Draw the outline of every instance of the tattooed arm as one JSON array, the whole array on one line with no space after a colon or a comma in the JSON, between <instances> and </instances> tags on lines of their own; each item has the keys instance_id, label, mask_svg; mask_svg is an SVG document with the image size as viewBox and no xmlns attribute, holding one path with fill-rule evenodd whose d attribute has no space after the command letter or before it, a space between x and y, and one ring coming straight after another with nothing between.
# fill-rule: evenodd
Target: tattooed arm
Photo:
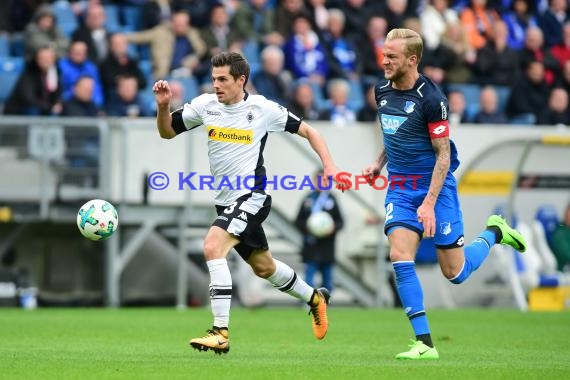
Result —
<instances>
[{"instance_id":1,"label":"tattooed arm","mask_svg":"<svg viewBox=\"0 0 570 380\"><path fill-rule=\"evenodd\" d=\"M450 141L448 136L444 137L432 139L432 145L435 152L436 160L428 192L422 204L417 211L418 217L418 221L422 223L424 227L425 236L430 237L434 236L435 230L435 220L434 207L445 180L450 167L450 159L451 155L450 150Z\"/></svg>"}]
</instances>

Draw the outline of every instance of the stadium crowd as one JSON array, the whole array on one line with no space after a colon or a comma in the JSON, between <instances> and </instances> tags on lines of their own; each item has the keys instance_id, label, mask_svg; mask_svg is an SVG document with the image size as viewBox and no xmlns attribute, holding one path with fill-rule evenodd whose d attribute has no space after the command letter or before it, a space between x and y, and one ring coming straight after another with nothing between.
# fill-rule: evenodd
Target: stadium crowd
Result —
<instances>
[{"instance_id":1,"label":"stadium crowd","mask_svg":"<svg viewBox=\"0 0 570 380\"><path fill-rule=\"evenodd\" d=\"M375 121L377 116L372 88L382 77L382 49L387 32L392 28L405 27L418 31L424 37L425 47L420 69L422 73L441 85L449 96L451 121L489 124L570 125L570 0L283 0L127 0L27 1L5 0L0 3L0 98L4 114L80 116L154 116L154 99L150 88L156 79L169 79L174 93L173 108L209 89L210 57L223 50L239 50L247 57L252 67L248 88L284 105L307 120L328 120L340 126L349 126L352 121Z\"/></svg>"}]
</instances>

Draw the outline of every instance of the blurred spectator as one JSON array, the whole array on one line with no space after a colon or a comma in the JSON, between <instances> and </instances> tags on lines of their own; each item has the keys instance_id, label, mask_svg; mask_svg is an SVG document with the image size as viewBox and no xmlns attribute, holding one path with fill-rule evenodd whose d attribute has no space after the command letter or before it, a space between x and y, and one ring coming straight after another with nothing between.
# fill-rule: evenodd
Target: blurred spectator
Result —
<instances>
[{"instance_id":1,"label":"blurred spectator","mask_svg":"<svg viewBox=\"0 0 570 380\"><path fill-rule=\"evenodd\" d=\"M560 87L564 88L570 95L570 61L567 61L564 65L562 69L562 74L558 79L557 77L556 87Z\"/></svg>"},{"instance_id":2,"label":"blurred spectator","mask_svg":"<svg viewBox=\"0 0 570 380\"><path fill-rule=\"evenodd\" d=\"M67 38L55 23L55 16L52 9L49 5L42 5L36 11L31 22L27 24L24 33L25 57L28 60L33 58L37 49L46 46L50 46L55 50L57 58L64 56L69 44L69 42Z\"/></svg>"},{"instance_id":3,"label":"blurred spectator","mask_svg":"<svg viewBox=\"0 0 570 380\"><path fill-rule=\"evenodd\" d=\"M184 11L178 11L171 15L170 22L161 24L151 29L129 34L127 36L128 41L137 44L150 44L151 53L153 65L153 79L157 80L166 78L173 70L182 69L177 72L181 75L184 70L186 75L191 75L193 70L199 65L200 61L206 53L206 45L201 36L199 30L191 26L190 19L190 15Z\"/></svg>"},{"instance_id":4,"label":"blurred spectator","mask_svg":"<svg viewBox=\"0 0 570 380\"><path fill-rule=\"evenodd\" d=\"M103 87L100 78L98 69L94 62L90 61L87 57L87 45L81 41L73 41L69 48L68 56L59 60L59 66L62 77L62 96L64 101L72 98L75 84L80 77L89 76L94 80L92 98L97 107L102 107L104 103Z\"/></svg>"},{"instance_id":5,"label":"blurred spectator","mask_svg":"<svg viewBox=\"0 0 570 380\"><path fill-rule=\"evenodd\" d=\"M42 47L37 50L34 58L27 63L17 82L11 95L6 104L4 114L30 115L58 115L61 111L61 77L57 67L55 51L52 47Z\"/></svg>"},{"instance_id":6,"label":"blurred spectator","mask_svg":"<svg viewBox=\"0 0 570 380\"><path fill-rule=\"evenodd\" d=\"M448 94L449 114L449 121L451 125L456 126L461 125L459 124L470 122L466 110L466 104L465 95L460 91L452 91Z\"/></svg>"},{"instance_id":7,"label":"blurred spectator","mask_svg":"<svg viewBox=\"0 0 570 380\"><path fill-rule=\"evenodd\" d=\"M43 7L47 7L48 0L7 0L11 3L9 5L11 9L8 14L10 18L11 32L22 32L34 18L36 13ZM3 0L4 4L7 1Z\"/></svg>"},{"instance_id":8,"label":"blurred spectator","mask_svg":"<svg viewBox=\"0 0 570 380\"><path fill-rule=\"evenodd\" d=\"M131 117L136 117L151 116L154 114L143 104L141 99L138 95L138 85L136 77L126 75L128 76L119 76L117 79L117 87L116 92L111 95L107 102L105 109L107 116L113 116L122 117L126 116Z\"/></svg>"},{"instance_id":9,"label":"blurred spectator","mask_svg":"<svg viewBox=\"0 0 570 380\"><path fill-rule=\"evenodd\" d=\"M371 16L368 22L366 32L366 37L362 36L357 39L359 43L357 47L359 60L363 65L362 70L363 81L365 85L377 83L384 75L383 64L383 48L387 32L387 23L385 18L375 16Z\"/></svg>"},{"instance_id":10,"label":"blurred spectator","mask_svg":"<svg viewBox=\"0 0 570 380\"><path fill-rule=\"evenodd\" d=\"M229 25L229 17L225 8L222 4L217 4L212 6L210 16L210 23L201 30L201 36L206 45L207 53L203 59L209 71L210 63L210 58L223 51L235 51L240 49L241 45L241 41L238 34L231 31Z\"/></svg>"},{"instance_id":11,"label":"blurred spectator","mask_svg":"<svg viewBox=\"0 0 570 380\"><path fill-rule=\"evenodd\" d=\"M510 94L507 105L507 115L511 118L519 118L524 117L529 124L535 124L538 119L540 112L546 108L549 95L549 88L544 79L544 66L542 62L538 61L533 61L528 66L524 74L521 78L513 87Z\"/></svg>"},{"instance_id":12,"label":"blurred spectator","mask_svg":"<svg viewBox=\"0 0 570 380\"><path fill-rule=\"evenodd\" d=\"M378 122L378 107L376 102L375 93L375 86L369 86L365 94L365 103L363 108L358 112L357 116L357 120L361 122Z\"/></svg>"},{"instance_id":13,"label":"blurred spectator","mask_svg":"<svg viewBox=\"0 0 570 380\"><path fill-rule=\"evenodd\" d=\"M568 4L567 0L549 0L549 7L540 17L539 23L544 35L544 44L546 47L550 47L561 44L563 43L562 32L563 23L570 21L570 14L568 11Z\"/></svg>"},{"instance_id":14,"label":"blurred spectator","mask_svg":"<svg viewBox=\"0 0 570 380\"><path fill-rule=\"evenodd\" d=\"M181 82L175 79L168 82L171 90L172 97L170 103L170 111L172 112L179 109L183 107L186 102L185 89Z\"/></svg>"},{"instance_id":15,"label":"blurred spectator","mask_svg":"<svg viewBox=\"0 0 570 380\"><path fill-rule=\"evenodd\" d=\"M83 23L72 33L72 41L83 41L87 45L88 51L88 58L95 63L101 63L106 57L109 49L108 42L108 34L105 28L105 22L106 18L105 11L102 5L93 3L89 5L86 11Z\"/></svg>"},{"instance_id":16,"label":"blurred spectator","mask_svg":"<svg viewBox=\"0 0 570 380\"><path fill-rule=\"evenodd\" d=\"M458 16L455 10L449 8L449 0L429 0L424 10L420 16L422 27L421 35L423 37L425 49L435 50L439 46L442 35L450 24L458 23Z\"/></svg>"},{"instance_id":17,"label":"blurred spectator","mask_svg":"<svg viewBox=\"0 0 570 380\"><path fill-rule=\"evenodd\" d=\"M538 121L538 124L545 125L570 125L569 95L564 88L553 88L550 94L548 102L548 107L541 114Z\"/></svg>"},{"instance_id":18,"label":"blurred spectator","mask_svg":"<svg viewBox=\"0 0 570 380\"><path fill-rule=\"evenodd\" d=\"M301 251L302 260L305 264L305 279L309 286L315 286L315 274L321 273L321 285L332 291L334 285L333 276L333 271L336 253L335 240L338 232L343 228L344 222L343 217L338 202L329 190L322 189L321 180L318 178L323 176L323 172L318 172L313 175L312 182L314 190L308 193L302 201L296 216L295 221L296 226L303 236L303 245ZM324 236L316 236L312 234L308 227L308 223L311 216L320 212L324 212L328 214L334 223L334 227L330 233Z\"/></svg>"},{"instance_id":19,"label":"blurred spectator","mask_svg":"<svg viewBox=\"0 0 570 380\"><path fill-rule=\"evenodd\" d=\"M322 86L328 73L328 66L326 61L324 48L320 42L318 36L312 28L308 16L304 15L297 15L293 22L293 34L287 41L284 47L285 59L286 68L290 71L296 79L301 78L306 78L311 82Z\"/></svg>"},{"instance_id":20,"label":"blurred spectator","mask_svg":"<svg viewBox=\"0 0 570 380\"><path fill-rule=\"evenodd\" d=\"M0 33L5 32L11 32L13 23L11 17L11 11L13 8L13 4L14 0L6 0L1 2L0 3Z\"/></svg>"},{"instance_id":21,"label":"blurred spectator","mask_svg":"<svg viewBox=\"0 0 570 380\"><path fill-rule=\"evenodd\" d=\"M210 17L209 17L212 4L220 3L219 1L205 0L171 0L174 9L178 11L183 11L187 13L192 16L193 24L196 28L200 29L206 27L209 23Z\"/></svg>"},{"instance_id":22,"label":"blurred spectator","mask_svg":"<svg viewBox=\"0 0 570 380\"><path fill-rule=\"evenodd\" d=\"M513 49L518 50L522 49L524 45L526 30L530 27L535 27L539 25L537 19L530 8L529 3L534 0L513 0L511 3L511 10L502 17L507 25L508 31L508 46Z\"/></svg>"},{"instance_id":23,"label":"blurred spectator","mask_svg":"<svg viewBox=\"0 0 570 380\"><path fill-rule=\"evenodd\" d=\"M306 6L311 19L314 30L320 35L328 28L329 22L329 8L332 8L326 6L327 0L306 0Z\"/></svg>"},{"instance_id":24,"label":"blurred spectator","mask_svg":"<svg viewBox=\"0 0 570 380\"><path fill-rule=\"evenodd\" d=\"M253 41L259 44L272 45L276 45L281 46L284 42L283 36L274 30L274 11L268 4L268 0L243 0L230 21L230 28L242 41Z\"/></svg>"},{"instance_id":25,"label":"blurred spectator","mask_svg":"<svg viewBox=\"0 0 570 380\"><path fill-rule=\"evenodd\" d=\"M471 0L469 6L463 9L460 14L460 19L462 24L465 28L470 46L473 49L477 50L483 47L492 36L493 32L493 23L500 19L497 13L492 8L488 7L487 0Z\"/></svg>"},{"instance_id":26,"label":"blurred spectator","mask_svg":"<svg viewBox=\"0 0 570 380\"><path fill-rule=\"evenodd\" d=\"M328 81L327 88L328 99L330 100L330 105L324 112L332 123L337 126L344 127L348 126L356 121L356 112L350 108L348 104L348 98L350 91L350 85L345 79L336 79L332 79Z\"/></svg>"},{"instance_id":27,"label":"blurred spectator","mask_svg":"<svg viewBox=\"0 0 570 380\"><path fill-rule=\"evenodd\" d=\"M536 27L528 27L525 42L525 46L521 52L521 65L524 70L531 61L539 61L543 63L545 70L545 80L548 85L552 85L555 78L555 74L559 69L559 64L555 57L552 55L551 51L544 46L544 35L540 28Z\"/></svg>"},{"instance_id":28,"label":"blurred spectator","mask_svg":"<svg viewBox=\"0 0 570 380\"><path fill-rule=\"evenodd\" d=\"M345 28L345 35L349 38L355 41L362 39L363 36L367 35L367 30L370 24L369 19L372 17L380 15L374 11L373 5L370 4L374 1L372 0L346 0L341 3L341 9L346 17Z\"/></svg>"},{"instance_id":29,"label":"blurred spectator","mask_svg":"<svg viewBox=\"0 0 570 380\"><path fill-rule=\"evenodd\" d=\"M479 106L480 106L479 110L475 116L473 122L477 124L507 124L508 120L504 112L499 109L498 96L496 90L491 86L486 86L480 91Z\"/></svg>"},{"instance_id":30,"label":"blurred spectator","mask_svg":"<svg viewBox=\"0 0 570 380\"><path fill-rule=\"evenodd\" d=\"M143 73L139 68L137 59L128 55L128 44L126 36L121 33L116 33L110 36L109 43L110 52L100 66L100 70L101 78L106 97L115 92L117 84L117 77L126 75L133 76L137 79L138 89L141 90L146 87L147 81Z\"/></svg>"},{"instance_id":31,"label":"blurred spectator","mask_svg":"<svg viewBox=\"0 0 570 380\"><path fill-rule=\"evenodd\" d=\"M520 74L520 65L518 52L510 48L507 41L508 37L508 32L506 24L502 21L499 21L494 24L494 36L484 47L477 52L477 58L474 66L474 70L476 74L476 81L480 84L490 84L508 86L512 86L515 82Z\"/></svg>"},{"instance_id":32,"label":"blurred spectator","mask_svg":"<svg viewBox=\"0 0 570 380\"><path fill-rule=\"evenodd\" d=\"M278 46L270 45L263 49L261 53L262 69L252 76L252 83L258 94L262 94L268 99L276 102L280 104L287 104L289 101L289 83L291 83L291 78L289 73L283 70L284 66L284 55L282 50Z\"/></svg>"},{"instance_id":33,"label":"blurred spectator","mask_svg":"<svg viewBox=\"0 0 570 380\"><path fill-rule=\"evenodd\" d=\"M405 19L409 16L406 11L408 6L408 0L386 0L385 4L385 8L383 14L382 14L388 22L388 30L402 27Z\"/></svg>"},{"instance_id":34,"label":"blurred spectator","mask_svg":"<svg viewBox=\"0 0 570 380\"><path fill-rule=\"evenodd\" d=\"M453 24L449 24L441 40L441 49L435 53L440 54L444 57L446 62L444 79L445 83L468 83L471 79L471 65L475 64L476 54L471 48L468 42L467 36L463 27L459 22Z\"/></svg>"},{"instance_id":35,"label":"blurred spectator","mask_svg":"<svg viewBox=\"0 0 570 380\"><path fill-rule=\"evenodd\" d=\"M328 118L315 106L315 96L313 90L313 86L309 83L305 81L300 81L295 87L292 101L288 108L288 110L297 116L307 121L316 120L325 120Z\"/></svg>"},{"instance_id":36,"label":"blurred spectator","mask_svg":"<svg viewBox=\"0 0 570 380\"><path fill-rule=\"evenodd\" d=\"M284 40L288 40L293 35L293 29L294 19L301 14L306 15L309 13L302 0L282 0L275 13L275 21L274 26L276 31L282 36ZM309 16L307 20L311 20Z\"/></svg>"},{"instance_id":37,"label":"blurred spectator","mask_svg":"<svg viewBox=\"0 0 570 380\"><path fill-rule=\"evenodd\" d=\"M71 98L63 102L63 107L62 116L87 117L95 117L101 115L99 108L93 100L93 96L95 87L95 82L92 77L86 76L80 76L74 83Z\"/></svg>"},{"instance_id":38,"label":"blurred spectator","mask_svg":"<svg viewBox=\"0 0 570 380\"><path fill-rule=\"evenodd\" d=\"M356 50L354 44L343 35L345 19L344 15L340 9L330 9L328 13L328 25L326 29L323 33L323 45L325 49L329 71L329 78L359 79L359 66L356 54Z\"/></svg>"},{"instance_id":39,"label":"blurred spectator","mask_svg":"<svg viewBox=\"0 0 570 380\"><path fill-rule=\"evenodd\" d=\"M566 22L563 27L563 42L560 44L552 47L551 51L553 56L557 59L560 64L560 68L562 69L566 62L570 61L570 22Z\"/></svg>"},{"instance_id":40,"label":"blurred spectator","mask_svg":"<svg viewBox=\"0 0 570 380\"><path fill-rule=\"evenodd\" d=\"M169 20L173 11L171 1L169 0L148 0L142 5L141 14L141 29L151 29L160 24Z\"/></svg>"}]
</instances>

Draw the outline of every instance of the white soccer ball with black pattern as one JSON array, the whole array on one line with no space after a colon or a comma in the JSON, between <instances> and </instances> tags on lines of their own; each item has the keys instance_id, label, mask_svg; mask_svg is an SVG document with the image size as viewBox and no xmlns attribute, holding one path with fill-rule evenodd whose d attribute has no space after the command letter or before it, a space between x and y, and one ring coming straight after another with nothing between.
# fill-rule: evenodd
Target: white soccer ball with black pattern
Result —
<instances>
[{"instance_id":1,"label":"white soccer ball with black pattern","mask_svg":"<svg viewBox=\"0 0 570 380\"><path fill-rule=\"evenodd\" d=\"M94 199L85 203L78 212L77 217L77 225L82 235L87 238L94 241L107 239L115 232L118 226L118 215L114 206L110 203L104 200L98 199Z\"/></svg>"},{"instance_id":2,"label":"white soccer ball with black pattern","mask_svg":"<svg viewBox=\"0 0 570 380\"><path fill-rule=\"evenodd\" d=\"M311 214L307 221L307 229L313 236L320 237L324 237L330 235L334 230L335 226L334 221L331 215L325 211L315 212L316 213Z\"/></svg>"}]
</instances>

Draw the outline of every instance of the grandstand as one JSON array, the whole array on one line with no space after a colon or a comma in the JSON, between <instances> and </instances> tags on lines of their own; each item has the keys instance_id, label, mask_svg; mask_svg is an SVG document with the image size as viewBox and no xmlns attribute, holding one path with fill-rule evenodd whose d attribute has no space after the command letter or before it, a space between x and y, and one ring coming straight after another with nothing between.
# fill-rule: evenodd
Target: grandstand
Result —
<instances>
[{"instance_id":1,"label":"grandstand","mask_svg":"<svg viewBox=\"0 0 570 380\"><path fill-rule=\"evenodd\" d=\"M105 118L105 102L96 117L64 117L56 105L68 100L56 97L42 112L27 106L23 112L4 116L0 122L0 251L4 270L24 285L39 288L40 305L131 305L135 304L204 305L207 301L207 277L201 257L201 239L212 217L211 192L153 191L144 186L146 176L156 171L208 173L204 136L197 134L168 144L157 137L152 118ZM568 106L568 100L551 107L546 102L553 88L570 89L569 41L548 39L539 50L557 61L543 62L547 95L537 97L544 102L541 107L532 106L533 115L517 111L512 93L537 98L514 84L525 83L523 59L514 83L493 83L494 73L482 70L483 64L450 54L447 61L433 59L450 51L433 46L434 53L424 66L424 74L438 80L446 91L464 94L465 105L463 121L453 126L452 136L459 148L462 165L458 174L464 186L461 194L466 224L466 236L472 238L487 215L500 203L509 203L508 212L531 224L538 208L551 203L559 215L568 201L569 187L526 189L515 180L521 174L567 178ZM384 193L368 189L341 197L348 221L339 243L338 291L334 298L344 305L391 306L395 301L389 282L385 258L387 248L379 225L364 225L364 220L371 215L381 220ZM428 1L425 9L414 8L425 2L409 1L408 9L397 17L380 2L366 1L365 12L351 10L347 1L328 1L328 8L340 8L346 17L344 40L332 39L326 25L313 19L314 33L322 42L328 66L352 67L348 54L334 55L334 45L354 48L354 75L345 77L350 85L349 106L356 113L366 106L365 93L371 83L381 79L381 70L365 29L366 21L355 17L362 14L375 15L390 21L390 27L398 27L415 18L422 20L432 3ZM427 264L420 274L434 280L426 291L427 306L456 307L488 305L527 308L527 299L516 276L498 279L501 286L492 285L498 276L489 263L471 280L477 284L467 291L442 282L437 266ZM0 103L7 106L26 67L26 27L34 22L26 2L11 2L13 19L0 24L4 28L0 36ZM375 156L379 142L373 123L352 123L344 128L331 125L329 117L313 122L325 136L341 168L356 173ZM242 37L234 18L248 12L228 8L228 33L240 37L232 47L241 50L252 63L252 76L262 71L261 49L268 43L284 42L293 36L279 29L300 12L314 18L314 9L283 9L281 1L270 1L260 12L274 28L261 35ZM138 34L169 23L169 16L157 13L152 1L101 1L106 33ZM302 271L298 254L300 237L291 224L293 208L302 197L300 193L276 189L273 212L267 227L275 255ZM118 206L121 228L115 237L104 244L88 243L75 231L74 220L78 206L90 198L106 198ZM306 148L284 136L270 136L265 158L276 175L306 175L312 173L316 164ZM147 81L138 93L141 106L154 111L154 99L150 87L157 78L152 44L129 44L128 54ZM78 36L74 33L87 22L87 2L58 0L51 4L57 27L68 41ZM164 78L180 81L187 101L207 88L209 54L206 48L197 66L170 68ZM482 87L490 86L497 92L497 112L509 115L508 124L471 125L481 109L479 102ZM247 294L247 283L265 304L291 305L291 301L260 285L234 260L232 264L242 277L235 280L240 293ZM334 114L325 84L340 74L325 73L324 82L310 82L315 92L315 108ZM205 41L210 17L199 9L188 9L196 34ZM539 1L531 1L529 15L550 28L549 10ZM444 13L463 19L471 12L467 1L454 1ZM500 7L509 2L488 2L502 4L486 13L510 22L512 10ZM448 81L458 64L469 72L467 81ZM508 47L519 56L529 56L524 39ZM311 78L291 74L293 67L285 66L282 71L290 74L289 86ZM371 57L377 71L374 75L364 71L363 57ZM284 147L299 153L284 163L282 159ZM172 1L170 12L175 13L185 2ZM475 53L479 51L472 46L464 52ZM568 28L560 24L560 35ZM242 294L242 303L251 302ZM533 63L540 54L534 51Z\"/></svg>"}]
</instances>

